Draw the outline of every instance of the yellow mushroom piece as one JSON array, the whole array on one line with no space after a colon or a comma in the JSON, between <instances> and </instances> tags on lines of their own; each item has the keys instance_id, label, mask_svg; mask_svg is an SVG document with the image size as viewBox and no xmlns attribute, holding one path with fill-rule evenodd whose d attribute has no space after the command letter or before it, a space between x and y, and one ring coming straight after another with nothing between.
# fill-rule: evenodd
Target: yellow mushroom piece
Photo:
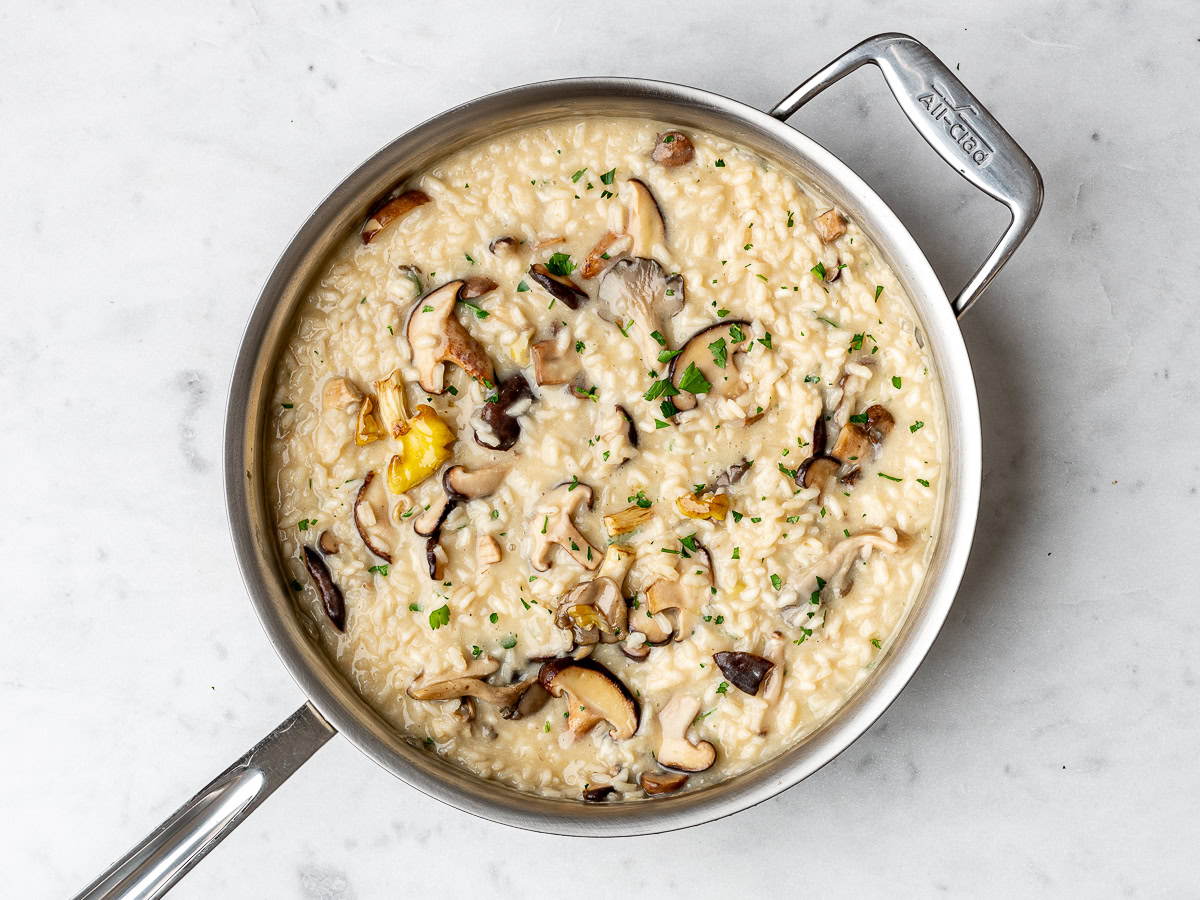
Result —
<instances>
[{"instance_id":1,"label":"yellow mushroom piece","mask_svg":"<svg viewBox=\"0 0 1200 900\"><path fill-rule=\"evenodd\" d=\"M403 493L432 475L445 462L451 458L450 446L456 441L455 434L440 420L434 410L426 404L417 406L415 415L407 421L407 430L397 438L400 445L400 452L392 457L387 468L387 482L389 490L396 494Z\"/></svg>"},{"instance_id":2,"label":"yellow mushroom piece","mask_svg":"<svg viewBox=\"0 0 1200 900\"><path fill-rule=\"evenodd\" d=\"M374 403L370 396L365 396L363 400L358 415L355 434L355 441L358 446L363 446L386 436L386 432L373 413Z\"/></svg>"},{"instance_id":3,"label":"yellow mushroom piece","mask_svg":"<svg viewBox=\"0 0 1200 900\"><path fill-rule=\"evenodd\" d=\"M725 494L709 492L700 495L686 494L678 498L676 502L677 507L684 516L694 519L714 519L722 521L725 519L730 507L730 502Z\"/></svg>"}]
</instances>

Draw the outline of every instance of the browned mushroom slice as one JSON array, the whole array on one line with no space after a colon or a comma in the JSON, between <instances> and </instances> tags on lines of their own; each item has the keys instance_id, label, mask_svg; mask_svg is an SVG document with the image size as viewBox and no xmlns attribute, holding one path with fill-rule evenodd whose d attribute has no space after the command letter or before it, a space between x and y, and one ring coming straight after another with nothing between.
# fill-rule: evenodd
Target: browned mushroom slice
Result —
<instances>
[{"instance_id":1,"label":"browned mushroom slice","mask_svg":"<svg viewBox=\"0 0 1200 900\"><path fill-rule=\"evenodd\" d=\"M654 616L673 612L677 623L674 632L674 640L678 642L690 636L696 625L704 604L709 598L712 585L712 565L707 549L699 547L689 560L680 559L678 563L682 574L678 580L660 579L649 586L646 592L647 611ZM635 627L645 632L644 625L638 617Z\"/></svg>"},{"instance_id":2,"label":"browned mushroom slice","mask_svg":"<svg viewBox=\"0 0 1200 900\"><path fill-rule=\"evenodd\" d=\"M764 679L773 667L773 663L763 657L751 653L735 651L724 651L713 654L713 659L729 681L740 690L751 695L757 695Z\"/></svg>"},{"instance_id":3,"label":"browned mushroom slice","mask_svg":"<svg viewBox=\"0 0 1200 900\"><path fill-rule=\"evenodd\" d=\"M658 715L662 734L660 746L655 758L661 766L683 772L699 772L708 769L715 761L716 755L714 746L705 740L693 745L687 738L687 732L700 709L700 701L695 697L680 694L676 696L659 711Z\"/></svg>"},{"instance_id":4,"label":"browned mushroom slice","mask_svg":"<svg viewBox=\"0 0 1200 900\"><path fill-rule=\"evenodd\" d=\"M586 802L604 802L615 792L615 788L611 785L604 785L585 789L582 794L582 799Z\"/></svg>"},{"instance_id":5,"label":"browned mushroom slice","mask_svg":"<svg viewBox=\"0 0 1200 900\"><path fill-rule=\"evenodd\" d=\"M815 218L814 225L818 235L824 243L831 243L844 234L846 229L846 221L835 208L831 208Z\"/></svg>"},{"instance_id":6,"label":"browned mushroom slice","mask_svg":"<svg viewBox=\"0 0 1200 900\"><path fill-rule=\"evenodd\" d=\"M731 487L740 482L751 467L753 461L748 461L744 459L724 470L713 480L713 487Z\"/></svg>"},{"instance_id":7,"label":"browned mushroom slice","mask_svg":"<svg viewBox=\"0 0 1200 900\"><path fill-rule=\"evenodd\" d=\"M631 252L635 257L650 258L656 246L666 244L666 226L659 205L648 187L640 180L631 178L628 182L631 198L629 210L628 233L632 239Z\"/></svg>"},{"instance_id":8,"label":"browned mushroom slice","mask_svg":"<svg viewBox=\"0 0 1200 900\"><path fill-rule=\"evenodd\" d=\"M772 663L772 667L765 677L759 691L758 696L769 704L778 700L781 694L786 660L786 640L781 632L775 631L767 641L764 650L764 657Z\"/></svg>"},{"instance_id":9,"label":"browned mushroom slice","mask_svg":"<svg viewBox=\"0 0 1200 900\"><path fill-rule=\"evenodd\" d=\"M637 448L639 443L638 431L632 417L623 406L617 404L616 409L628 426L628 440L633 448Z\"/></svg>"},{"instance_id":10,"label":"browned mushroom slice","mask_svg":"<svg viewBox=\"0 0 1200 900\"><path fill-rule=\"evenodd\" d=\"M533 402L533 393L524 377L517 372L505 380L484 403L473 420L475 426L474 437L477 444L491 450L507 451L515 445L520 435L519 417L529 410Z\"/></svg>"},{"instance_id":11,"label":"browned mushroom slice","mask_svg":"<svg viewBox=\"0 0 1200 900\"><path fill-rule=\"evenodd\" d=\"M397 368L388 378L375 381L374 385L379 402L380 414L384 429L395 438L407 432L409 416L405 399L401 372Z\"/></svg>"},{"instance_id":12,"label":"browned mushroom slice","mask_svg":"<svg viewBox=\"0 0 1200 900\"><path fill-rule=\"evenodd\" d=\"M583 371L581 356L566 344L556 339L549 339L535 343L530 346L530 355L533 363L536 383L540 386L563 384L567 384Z\"/></svg>"},{"instance_id":13,"label":"browned mushroom slice","mask_svg":"<svg viewBox=\"0 0 1200 900\"><path fill-rule=\"evenodd\" d=\"M534 677L508 685L501 686L493 685L484 680L484 676L461 673L453 673L433 679L419 678L408 688L408 695L417 700L436 701L473 697L498 707L503 711L513 709L529 689L537 683Z\"/></svg>"},{"instance_id":14,"label":"browned mushroom slice","mask_svg":"<svg viewBox=\"0 0 1200 900\"><path fill-rule=\"evenodd\" d=\"M651 155L652 160L669 168L681 166L691 161L694 156L694 148L692 143L686 135L678 131L668 131L658 136L656 143Z\"/></svg>"},{"instance_id":15,"label":"browned mushroom slice","mask_svg":"<svg viewBox=\"0 0 1200 900\"><path fill-rule=\"evenodd\" d=\"M332 532L325 530L320 536L318 544L321 551L325 554L336 554L340 549L337 541Z\"/></svg>"},{"instance_id":16,"label":"browned mushroom slice","mask_svg":"<svg viewBox=\"0 0 1200 900\"><path fill-rule=\"evenodd\" d=\"M589 279L594 278L602 272L607 262L624 252L632 242L631 238L627 235L609 231L601 238L584 259L579 271L582 278Z\"/></svg>"},{"instance_id":17,"label":"browned mushroom slice","mask_svg":"<svg viewBox=\"0 0 1200 900\"><path fill-rule=\"evenodd\" d=\"M661 773L645 772L640 775L639 783L647 795L653 796L676 792L686 786L689 776L681 772L665 772Z\"/></svg>"},{"instance_id":18,"label":"browned mushroom slice","mask_svg":"<svg viewBox=\"0 0 1200 900\"><path fill-rule=\"evenodd\" d=\"M533 549L531 564L535 570L544 572L551 567L553 547L558 545L576 562L590 570L598 568L601 563L601 556L580 533L572 521L574 516L582 509L590 508L593 495L592 488L585 484L574 482L559 485L547 493L542 499L530 523L529 531L533 536Z\"/></svg>"},{"instance_id":19,"label":"browned mushroom slice","mask_svg":"<svg viewBox=\"0 0 1200 900\"><path fill-rule=\"evenodd\" d=\"M445 362L451 362L463 369L469 375L487 386L493 383L495 379L492 363L482 348L453 314L464 283L459 280L450 282L435 289L416 301L408 318L406 334L421 387L429 393L438 394L444 392Z\"/></svg>"},{"instance_id":20,"label":"browned mushroom slice","mask_svg":"<svg viewBox=\"0 0 1200 900\"><path fill-rule=\"evenodd\" d=\"M519 242L514 237L505 235L496 238L491 241L489 245L489 251L494 255L506 255L513 252L517 249Z\"/></svg>"},{"instance_id":21,"label":"browned mushroom slice","mask_svg":"<svg viewBox=\"0 0 1200 900\"><path fill-rule=\"evenodd\" d=\"M430 197L421 190L410 190L382 203L370 214L362 230L362 242L367 244L387 226L403 217L416 208L430 201Z\"/></svg>"},{"instance_id":22,"label":"browned mushroom slice","mask_svg":"<svg viewBox=\"0 0 1200 900\"><path fill-rule=\"evenodd\" d=\"M554 697L566 697L568 704L568 733L574 738L580 737L601 719L607 720L612 727L609 734L615 741L631 738L638 729L639 711L638 703L615 675L603 666L590 660L578 660L566 658L553 660L544 664L539 672L539 683ZM584 726L590 719L591 725Z\"/></svg>"},{"instance_id":23,"label":"browned mushroom slice","mask_svg":"<svg viewBox=\"0 0 1200 900\"><path fill-rule=\"evenodd\" d=\"M866 458L872 450L871 442L866 430L856 423L849 423L842 427L830 455L845 463L856 463Z\"/></svg>"},{"instance_id":24,"label":"browned mushroom slice","mask_svg":"<svg viewBox=\"0 0 1200 900\"><path fill-rule=\"evenodd\" d=\"M598 641L615 644L628 635L628 610L618 584L611 578L598 575L595 579L578 584L560 598L555 620L557 626L566 630L571 630L576 643L580 645L594 644Z\"/></svg>"},{"instance_id":25,"label":"browned mushroom slice","mask_svg":"<svg viewBox=\"0 0 1200 900\"><path fill-rule=\"evenodd\" d=\"M695 407L697 393L732 399L739 396L747 389L735 360L736 354L744 350L750 339L750 327L748 322L740 320L711 325L694 334L684 345L678 355L671 360L667 377L680 394L669 398L678 410L686 411Z\"/></svg>"},{"instance_id":26,"label":"browned mushroom slice","mask_svg":"<svg viewBox=\"0 0 1200 900\"><path fill-rule=\"evenodd\" d=\"M400 532L390 518L388 496L382 480L377 478L375 471L368 471L354 501L353 513L356 529L370 552L389 563L393 562L393 555L400 539Z\"/></svg>"},{"instance_id":27,"label":"browned mushroom slice","mask_svg":"<svg viewBox=\"0 0 1200 900\"><path fill-rule=\"evenodd\" d=\"M879 445L894 427L894 419L885 407L877 404L868 408L865 414L867 418L867 434L872 444Z\"/></svg>"},{"instance_id":28,"label":"browned mushroom slice","mask_svg":"<svg viewBox=\"0 0 1200 900\"><path fill-rule=\"evenodd\" d=\"M827 489L837 477L841 467L840 461L832 456L824 456L810 457L803 462L797 471L795 480L798 485L807 488L816 487L822 490Z\"/></svg>"},{"instance_id":29,"label":"browned mushroom slice","mask_svg":"<svg viewBox=\"0 0 1200 900\"><path fill-rule=\"evenodd\" d=\"M363 446L387 436L387 432L379 422L373 412L374 402L370 396L366 396L362 400L356 423L355 437L356 445Z\"/></svg>"},{"instance_id":30,"label":"browned mushroom slice","mask_svg":"<svg viewBox=\"0 0 1200 900\"><path fill-rule=\"evenodd\" d=\"M502 559L502 550L495 538L486 534L479 534L476 540L476 568L481 571L498 562Z\"/></svg>"},{"instance_id":31,"label":"browned mushroom slice","mask_svg":"<svg viewBox=\"0 0 1200 900\"><path fill-rule=\"evenodd\" d=\"M636 610L630 612L630 630L642 634L645 640L644 645L648 647L661 646L671 642L675 636L676 630L664 614L653 614L643 602ZM629 648L636 654L632 658L645 658L637 655L636 647Z\"/></svg>"},{"instance_id":32,"label":"browned mushroom slice","mask_svg":"<svg viewBox=\"0 0 1200 900\"><path fill-rule=\"evenodd\" d=\"M439 581L443 579L445 562L445 552L440 545L441 528L457 504L457 499L443 494L414 521L414 530L420 535L426 538L426 558L429 575L432 580Z\"/></svg>"},{"instance_id":33,"label":"browned mushroom slice","mask_svg":"<svg viewBox=\"0 0 1200 900\"><path fill-rule=\"evenodd\" d=\"M323 608L331 622L338 631L344 631L345 621L345 605L341 591L334 582L327 566L320 554L308 546L304 546L303 550L306 569L322 601Z\"/></svg>"},{"instance_id":34,"label":"browned mushroom slice","mask_svg":"<svg viewBox=\"0 0 1200 900\"><path fill-rule=\"evenodd\" d=\"M448 496L461 501L466 501L486 498L497 490L512 469L508 465L497 464L470 471L460 465L450 466L443 475L443 486Z\"/></svg>"},{"instance_id":35,"label":"browned mushroom slice","mask_svg":"<svg viewBox=\"0 0 1200 900\"><path fill-rule=\"evenodd\" d=\"M501 716L506 719L513 720L532 715L540 710L550 698L550 694L537 680L523 693L515 705L501 710Z\"/></svg>"},{"instance_id":36,"label":"browned mushroom slice","mask_svg":"<svg viewBox=\"0 0 1200 900\"><path fill-rule=\"evenodd\" d=\"M498 286L497 282L489 277L483 276L472 276L465 279L462 289L459 295L459 300L466 300L475 299L496 289Z\"/></svg>"},{"instance_id":37,"label":"browned mushroom slice","mask_svg":"<svg viewBox=\"0 0 1200 900\"><path fill-rule=\"evenodd\" d=\"M575 284L569 277L557 275L552 272L544 265L540 263L534 263L528 271L529 276L556 299L562 302L572 309L577 309L580 304L588 301L588 294Z\"/></svg>"},{"instance_id":38,"label":"browned mushroom slice","mask_svg":"<svg viewBox=\"0 0 1200 900\"><path fill-rule=\"evenodd\" d=\"M669 320L683 308L685 301L684 283L681 275L668 275L657 261L644 257L619 259L605 274L599 285L599 297L619 322L632 320L638 328L644 362L649 366L655 365L660 351L669 349Z\"/></svg>"}]
</instances>

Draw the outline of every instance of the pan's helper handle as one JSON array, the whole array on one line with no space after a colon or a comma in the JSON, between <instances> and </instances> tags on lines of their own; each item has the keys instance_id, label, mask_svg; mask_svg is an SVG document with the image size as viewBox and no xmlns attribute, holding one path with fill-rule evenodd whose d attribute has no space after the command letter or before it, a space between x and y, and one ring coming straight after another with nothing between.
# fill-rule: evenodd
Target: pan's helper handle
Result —
<instances>
[{"instance_id":1,"label":"pan's helper handle","mask_svg":"<svg viewBox=\"0 0 1200 900\"><path fill-rule=\"evenodd\" d=\"M1013 219L996 246L951 304L960 317L983 292L1028 233L1042 206L1043 186L1039 172L1022 149L947 66L920 42L905 34L887 33L868 38L805 81L769 113L783 121L823 90L867 63L877 65L904 113L928 143L970 183L1008 207Z\"/></svg>"},{"instance_id":2,"label":"pan's helper handle","mask_svg":"<svg viewBox=\"0 0 1200 900\"><path fill-rule=\"evenodd\" d=\"M148 900L162 896L327 741L337 732L308 702L178 810L143 841L78 895L74 900Z\"/></svg>"}]
</instances>

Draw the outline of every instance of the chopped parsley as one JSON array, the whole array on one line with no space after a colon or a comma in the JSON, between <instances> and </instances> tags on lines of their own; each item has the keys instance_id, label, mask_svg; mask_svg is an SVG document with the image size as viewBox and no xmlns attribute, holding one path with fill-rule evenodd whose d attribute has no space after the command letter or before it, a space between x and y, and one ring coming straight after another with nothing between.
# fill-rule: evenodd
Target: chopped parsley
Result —
<instances>
[{"instance_id":1,"label":"chopped parsley","mask_svg":"<svg viewBox=\"0 0 1200 900\"><path fill-rule=\"evenodd\" d=\"M466 259L469 263L474 264L474 259L469 255L471 254L464 253L464 255Z\"/></svg>"},{"instance_id":2,"label":"chopped parsley","mask_svg":"<svg viewBox=\"0 0 1200 900\"><path fill-rule=\"evenodd\" d=\"M552 274L563 277L569 276L575 270L576 266L571 260L569 255L561 252L556 252L546 261L545 266Z\"/></svg>"},{"instance_id":3,"label":"chopped parsley","mask_svg":"<svg viewBox=\"0 0 1200 900\"><path fill-rule=\"evenodd\" d=\"M308 518L298 521L297 526L298 530L302 532L306 531L317 523L317 519L306 519Z\"/></svg>"},{"instance_id":4,"label":"chopped parsley","mask_svg":"<svg viewBox=\"0 0 1200 900\"><path fill-rule=\"evenodd\" d=\"M718 317L723 318L729 314L730 310L726 309L718 309L717 312Z\"/></svg>"},{"instance_id":5,"label":"chopped parsley","mask_svg":"<svg viewBox=\"0 0 1200 900\"><path fill-rule=\"evenodd\" d=\"M655 330L650 333L650 337L654 339L660 346L665 346L666 342L664 337L659 331Z\"/></svg>"},{"instance_id":6,"label":"chopped parsley","mask_svg":"<svg viewBox=\"0 0 1200 900\"><path fill-rule=\"evenodd\" d=\"M757 339L757 342L763 346L768 349L772 349L772 336L768 331L763 338Z\"/></svg>"},{"instance_id":7,"label":"chopped parsley","mask_svg":"<svg viewBox=\"0 0 1200 900\"><path fill-rule=\"evenodd\" d=\"M733 517L735 523L739 523L745 515L740 512L735 510L731 510L731 514ZM737 552L735 549L735 553Z\"/></svg>"},{"instance_id":8,"label":"chopped parsley","mask_svg":"<svg viewBox=\"0 0 1200 900\"><path fill-rule=\"evenodd\" d=\"M734 559L740 559L740 547L734 547L731 558Z\"/></svg>"},{"instance_id":9,"label":"chopped parsley","mask_svg":"<svg viewBox=\"0 0 1200 900\"><path fill-rule=\"evenodd\" d=\"M775 574L771 574L770 579L772 585L775 590L780 590L782 586L782 580L779 575Z\"/></svg>"},{"instance_id":10,"label":"chopped parsley","mask_svg":"<svg viewBox=\"0 0 1200 900\"><path fill-rule=\"evenodd\" d=\"M820 377L816 375L810 374L805 377L804 383L820 383Z\"/></svg>"},{"instance_id":11,"label":"chopped parsley","mask_svg":"<svg viewBox=\"0 0 1200 900\"><path fill-rule=\"evenodd\" d=\"M714 364L719 368L725 368L727 360L727 349L724 337L717 340L709 344L707 348L712 352Z\"/></svg>"},{"instance_id":12,"label":"chopped parsley","mask_svg":"<svg viewBox=\"0 0 1200 900\"><path fill-rule=\"evenodd\" d=\"M664 350L660 351L657 358L659 363L667 363L682 352L682 347L681 349L672 351L668 350Z\"/></svg>"},{"instance_id":13,"label":"chopped parsley","mask_svg":"<svg viewBox=\"0 0 1200 900\"><path fill-rule=\"evenodd\" d=\"M871 644L877 649L881 648L881 641L877 638L871 639Z\"/></svg>"},{"instance_id":14,"label":"chopped parsley","mask_svg":"<svg viewBox=\"0 0 1200 900\"><path fill-rule=\"evenodd\" d=\"M829 319L824 317L818 316L817 319L833 327L838 328L842 328L839 324Z\"/></svg>"},{"instance_id":15,"label":"chopped parsley","mask_svg":"<svg viewBox=\"0 0 1200 900\"><path fill-rule=\"evenodd\" d=\"M489 621L493 624L497 623L498 619L498 614L494 612L489 615Z\"/></svg>"},{"instance_id":16,"label":"chopped parsley","mask_svg":"<svg viewBox=\"0 0 1200 900\"><path fill-rule=\"evenodd\" d=\"M294 406L294 404L289 402L284 402L280 405L286 409L292 409Z\"/></svg>"},{"instance_id":17,"label":"chopped parsley","mask_svg":"<svg viewBox=\"0 0 1200 900\"><path fill-rule=\"evenodd\" d=\"M645 400L650 401L656 400L661 396L669 397L677 395L679 391L668 379L662 379L653 383L643 396ZM694 364L688 368L695 368Z\"/></svg>"},{"instance_id":18,"label":"chopped parsley","mask_svg":"<svg viewBox=\"0 0 1200 900\"><path fill-rule=\"evenodd\" d=\"M738 323L731 324L729 329L730 339L733 343L741 343L747 338Z\"/></svg>"},{"instance_id":19,"label":"chopped parsley","mask_svg":"<svg viewBox=\"0 0 1200 900\"><path fill-rule=\"evenodd\" d=\"M448 605L444 605L430 613L429 620L430 626L434 631L445 625L448 625L450 620L450 613Z\"/></svg>"},{"instance_id":20,"label":"chopped parsley","mask_svg":"<svg viewBox=\"0 0 1200 900\"><path fill-rule=\"evenodd\" d=\"M920 484L925 487L930 487L930 482L924 479L919 478L915 480Z\"/></svg>"},{"instance_id":21,"label":"chopped parsley","mask_svg":"<svg viewBox=\"0 0 1200 900\"><path fill-rule=\"evenodd\" d=\"M787 210L787 227L789 228L793 227L794 223L793 211Z\"/></svg>"},{"instance_id":22,"label":"chopped parsley","mask_svg":"<svg viewBox=\"0 0 1200 900\"><path fill-rule=\"evenodd\" d=\"M874 299L876 303L884 289L882 285L877 285L875 291Z\"/></svg>"},{"instance_id":23,"label":"chopped parsley","mask_svg":"<svg viewBox=\"0 0 1200 900\"><path fill-rule=\"evenodd\" d=\"M680 388L694 394L705 394L709 392L712 386L707 380L694 363L690 363L685 371L680 381Z\"/></svg>"},{"instance_id":24,"label":"chopped parsley","mask_svg":"<svg viewBox=\"0 0 1200 900\"><path fill-rule=\"evenodd\" d=\"M526 281L522 279L518 284L517 288L517 292L527 292L531 290L529 286ZM427 312L430 308L427 308Z\"/></svg>"},{"instance_id":25,"label":"chopped parsley","mask_svg":"<svg viewBox=\"0 0 1200 900\"><path fill-rule=\"evenodd\" d=\"M728 682L722 681L716 689L716 693L721 694L726 694L728 687Z\"/></svg>"},{"instance_id":26,"label":"chopped parsley","mask_svg":"<svg viewBox=\"0 0 1200 900\"><path fill-rule=\"evenodd\" d=\"M881 472L877 473L879 477L887 479L894 482L900 482L904 479L897 477Z\"/></svg>"},{"instance_id":27,"label":"chopped parsley","mask_svg":"<svg viewBox=\"0 0 1200 900\"><path fill-rule=\"evenodd\" d=\"M477 659L481 656L482 652L482 648L477 645L473 645L471 649L472 656Z\"/></svg>"},{"instance_id":28,"label":"chopped parsley","mask_svg":"<svg viewBox=\"0 0 1200 900\"><path fill-rule=\"evenodd\" d=\"M646 509L651 507L652 501L646 498L644 490L639 490L636 495L630 496L627 498L627 502L636 504L640 508Z\"/></svg>"},{"instance_id":29,"label":"chopped parsley","mask_svg":"<svg viewBox=\"0 0 1200 900\"><path fill-rule=\"evenodd\" d=\"M409 606L410 611L415 611L419 612L421 607L416 603L410 603Z\"/></svg>"},{"instance_id":30,"label":"chopped parsley","mask_svg":"<svg viewBox=\"0 0 1200 900\"><path fill-rule=\"evenodd\" d=\"M517 637L514 635L509 635L500 640L501 646L506 649L511 649L515 647L517 643Z\"/></svg>"},{"instance_id":31,"label":"chopped parsley","mask_svg":"<svg viewBox=\"0 0 1200 900\"><path fill-rule=\"evenodd\" d=\"M849 420L851 423L863 425L868 424L869 418L866 413L862 413L849 416Z\"/></svg>"},{"instance_id":32,"label":"chopped parsley","mask_svg":"<svg viewBox=\"0 0 1200 900\"><path fill-rule=\"evenodd\" d=\"M894 388L900 389L902 385L902 378L899 376L893 376L891 379Z\"/></svg>"},{"instance_id":33,"label":"chopped parsley","mask_svg":"<svg viewBox=\"0 0 1200 900\"><path fill-rule=\"evenodd\" d=\"M718 158L715 162L714 166L720 168L726 165L724 159Z\"/></svg>"},{"instance_id":34,"label":"chopped parsley","mask_svg":"<svg viewBox=\"0 0 1200 900\"><path fill-rule=\"evenodd\" d=\"M426 313L434 311L434 307L430 305L424 305L421 312Z\"/></svg>"},{"instance_id":35,"label":"chopped parsley","mask_svg":"<svg viewBox=\"0 0 1200 900\"><path fill-rule=\"evenodd\" d=\"M574 183L578 182L586 172L586 168L583 168L574 173L571 177L571 181Z\"/></svg>"},{"instance_id":36,"label":"chopped parsley","mask_svg":"<svg viewBox=\"0 0 1200 900\"><path fill-rule=\"evenodd\" d=\"M613 185L615 178L615 166L614 168L605 173L600 176L602 183L606 185Z\"/></svg>"},{"instance_id":37,"label":"chopped parsley","mask_svg":"<svg viewBox=\"0 0 1200 900\"><path fill-rule=\"evenodd\" d=\"M389 565L387 564L382 564L369 567L368 571L372 573L378 574L384 577L388 577Z\"/></svg>"},{"instance_id":38,"label":"chopped parsley","mask_svg":"<svg viewBox=\"0 0 1200 900\"><path fill-rule=\"evenodd\" d=\"M919 420L914 422L914 424L910 426L910 432L914 433L924 426L924 422Z\"/></svg>"}]
</instances>

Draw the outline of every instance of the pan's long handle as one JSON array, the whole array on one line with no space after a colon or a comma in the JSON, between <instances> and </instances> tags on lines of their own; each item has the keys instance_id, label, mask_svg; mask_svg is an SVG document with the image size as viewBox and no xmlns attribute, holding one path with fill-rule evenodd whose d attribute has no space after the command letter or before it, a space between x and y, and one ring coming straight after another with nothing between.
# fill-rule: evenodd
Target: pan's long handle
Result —
<instances>
[{"instance_id":1,"label":"pan's long handle","mask_svg":"<svg viewBox=\"0 0 1200 900\"><path fill-rule=\"evenodd\" d=\"M977 188L1008 206L1013 221L989 255L951 304L960 317L981 294L1026 236L1041 208L1043 193L1041 175L1023 150L945 64L920 42L905 34L889 33L870 37L813 75L771 110L770 115L784 121L823 90L867 63L878 66L895 98L917 130L948 164Z\"/></svg>"},{"instance_id":2,"label":"pan's long handle","mask_svg":"<svg viewBox=\"0 0 1200 900\"><path fill-rule=\"evenodd\" d=\"M193 797L144 840L76 896L75 900L146 900L161 897L336 732L310 703L306 703L247 753Z\"/></svg>"}]
</instances>

